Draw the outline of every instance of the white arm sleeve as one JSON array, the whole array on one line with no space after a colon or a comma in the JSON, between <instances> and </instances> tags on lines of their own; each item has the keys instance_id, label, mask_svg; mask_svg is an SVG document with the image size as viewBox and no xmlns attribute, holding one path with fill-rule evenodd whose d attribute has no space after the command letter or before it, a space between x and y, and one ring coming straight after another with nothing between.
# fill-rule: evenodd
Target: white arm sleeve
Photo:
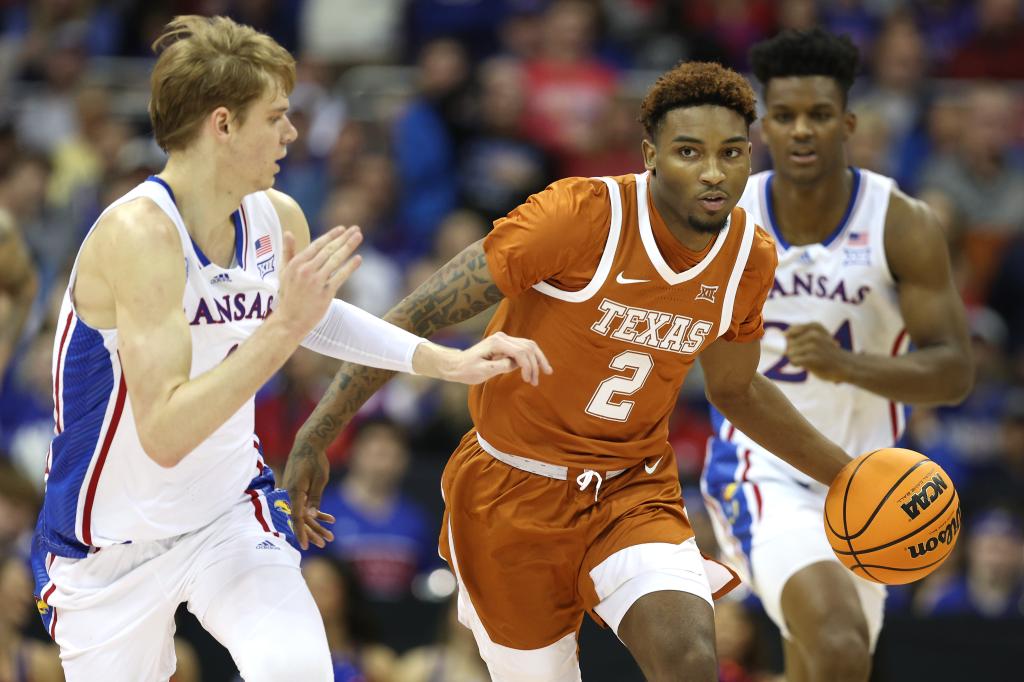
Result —
<instances>
[{"instance_id":1,"label":"white arm sleeve","mask_svg":"<svg viewBox=\"0 0 1024 682\"><path fill-rule=\"evenodd\" d=\"M412 359L416 348L426 340L387 322L347 302L335 299L320 322L301 343L303 347L334 358L368 366L413 374Z\"/></svg>"}]
</instances>

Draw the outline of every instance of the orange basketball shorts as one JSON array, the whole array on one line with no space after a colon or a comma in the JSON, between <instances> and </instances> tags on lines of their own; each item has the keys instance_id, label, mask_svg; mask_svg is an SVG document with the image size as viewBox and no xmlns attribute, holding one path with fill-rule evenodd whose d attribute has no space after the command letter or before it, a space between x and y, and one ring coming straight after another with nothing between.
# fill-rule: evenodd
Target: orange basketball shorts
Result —
<instances>
[{"instance_id":1,"label":"orange basketball shorts","mask_svg":"<svg viewBox=\"0 0 1024 682\"><path fill-rule=\"evenodd\" d=\"M577 632L587 611L599 624L606 624L594 609L603 601L599 594L616 588L595 583L596 569L618 552L641 545L651 548L653 561L631 557L617 568L615 581L623 583L632 578L622 572L655 573L659 570L658 558L693 537L693 532L685 514L677 472L672 458L633 467L581 490L576 477L584 472L569 468L565 481L532 473L499 461L482 447L475 431L468 432L450 459L441 478L446 510L438 549L459 577L459 583L491 641L501 646L522 650L540 649ZM717 574L698 565L691 573L705 581L704 592L717 598L739 583L734 573L710 561ZM697 563L702 562L694 547Z\"/></svg>"}]
</instances>

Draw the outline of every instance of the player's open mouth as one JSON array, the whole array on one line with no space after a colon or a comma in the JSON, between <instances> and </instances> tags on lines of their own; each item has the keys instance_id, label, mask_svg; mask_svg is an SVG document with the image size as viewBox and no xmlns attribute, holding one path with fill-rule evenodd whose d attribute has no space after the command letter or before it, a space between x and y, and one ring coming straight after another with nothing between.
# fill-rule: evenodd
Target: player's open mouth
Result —
<instances>
[{"instance_id":1,"label":"player's open mouth","mask_svg":"<svg viewBox=\"0 0 1024 682\"><path fill-rule=\"evenodd\" d=\"M716 212L722 209L726 201L726 197L723 195L713 195L698 200L701 206L708 212Z\"/></svg>"},{"instance_id":2,"label":"player's open mouth","mask_svg":"<svg viewBox=\"0 0 1024 682\"><path fill-rule=\"evenodd\" d=\"M791 162L801 165L806 165L814 163L817 159L817 155L815 151L811 150L804 151L791 151L790 156Z\"/></svg>"}]
</instances>

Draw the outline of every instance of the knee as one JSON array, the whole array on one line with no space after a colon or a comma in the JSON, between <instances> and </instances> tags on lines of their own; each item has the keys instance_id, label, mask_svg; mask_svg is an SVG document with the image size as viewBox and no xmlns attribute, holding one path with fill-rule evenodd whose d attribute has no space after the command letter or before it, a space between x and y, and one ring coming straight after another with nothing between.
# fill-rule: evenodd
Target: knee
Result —
<instances>
[{"instance_id":1,"label":"knee","mask_svg":"<svg viewBox=\"0 0 1024 682\"><path fill-rule=\"evenodd\" d=\"M330 654L325 642L317 641L315 637L303 642L291 637L288 641L276 642L271 646L265 646L258 650L250 650L243 653L244 660L236 660L243 680L249 682L331 682L333 678L333 671Z\"/></svg>"},{"instance_id":2,"label":"knee","mask_svg":"<svg viewBox=\"0 0 1024 682\"><path fill-rule=\"evenodd\" d=\"M865 682L869 677L871 665L871 653L867 633L863 633L852 627L843 628L825 626L819 633L814 642L804 648L814 679L830 680L836 682Z\"/></svg>"},{"instance_id":3,"label":"knee","mask_svg":"<svg viewBox=\"0 0 1024 682\"><path fill-rule=\"evenodd\" d=\"M651 642L645 662L640 665L651 682L675 682L712 681L717 680L717 658L712 637L702 637L683 641L667 632L655 636Z\"/></svg>"}]
</instances>

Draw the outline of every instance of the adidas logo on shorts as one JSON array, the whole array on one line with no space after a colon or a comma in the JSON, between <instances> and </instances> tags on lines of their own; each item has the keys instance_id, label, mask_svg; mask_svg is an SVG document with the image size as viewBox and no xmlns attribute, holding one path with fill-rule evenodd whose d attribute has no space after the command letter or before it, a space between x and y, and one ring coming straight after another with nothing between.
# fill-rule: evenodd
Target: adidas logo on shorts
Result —
<instances>
[{"instance_id":1,"label":"adidas logo on shorts","mask_svg":"<svg viewBox=\"0 0 1024 682\"><path fill-rule=\"evenodd\" d=\"M279 550L280 548L276 545L268 540L264 540L255 547L258 549L262 549Z\"/></svg>"}]
</instances>

